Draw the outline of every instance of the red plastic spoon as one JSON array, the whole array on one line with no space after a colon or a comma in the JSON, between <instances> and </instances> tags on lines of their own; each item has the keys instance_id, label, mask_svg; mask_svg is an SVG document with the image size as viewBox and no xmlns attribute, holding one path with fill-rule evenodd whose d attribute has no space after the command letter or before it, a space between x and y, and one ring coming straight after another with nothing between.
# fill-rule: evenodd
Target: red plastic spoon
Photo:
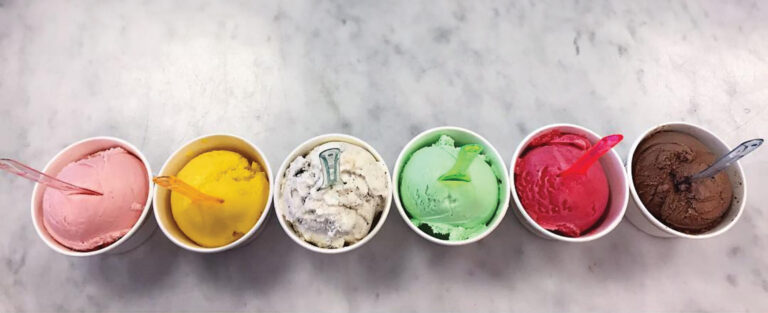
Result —
<instances>
[{"instance_id":1,"label":"red plastic spoon","mask_svg":"<svg viewBox=\"0 0 768 313\"><path fill-rule=\"evenodd\" d=\"M567 169L558 174L558 176L563 176L575 174L585 174L588 169L602 156L609 151L616 145L623 140L623 135L616 134L614 135L610 135L605 137L600 140L591 148Z\"/></svg>"},{"instance_id":2,"label":"red plastic spoon","mask_svg":"<svg viewBox=\"0 0 768 313\"><path fill-rule=\"evenodd\" d=\"M63 181L43 173L12 159L2 158L0 161L0 169L4 170L24 178L34 181L52 188L64 191L70 194L76 194L102 196L102 193L89 189L77 186Z\"/></svg>"}]
</instances>

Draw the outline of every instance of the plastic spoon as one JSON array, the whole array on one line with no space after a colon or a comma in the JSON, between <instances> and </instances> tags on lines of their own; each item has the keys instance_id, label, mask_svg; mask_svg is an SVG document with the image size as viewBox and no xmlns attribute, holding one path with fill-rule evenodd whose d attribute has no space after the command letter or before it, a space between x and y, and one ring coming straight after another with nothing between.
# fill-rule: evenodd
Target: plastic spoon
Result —
<instances>
[{"instance_id":1,"label":"plastic spoon","mask_svg":"<svg viewBox=\"0 0 768 313\"><path fill-rule=\"evenodd\" d=\"M704 178L712 177L745 156L758 148L765 141L762 139L752 139L742 143L721 157L709 167L702 171L689 177L686 177L677 182L678 189L682 190L686 190L689 188L692 181Z\"/></svg>"},{"instance_id":2,"label":"plastic spoon","mask_svg":"<svg viewBox=\"0 0 768 313\"><path fill-rule=\"evenodd\" d=\"M322 188L326 188L330 187L338 182L339 168L339 158L342 151L338 148L331 148L323 151L319 153L319 157L322 163L324 171L324 178Z\"/></svg>"},{"instance_id":3,"label":"plastic spoon","mask_svg":"<svg viewBox=\"0 0 768 313\"><path fill-rule=\"evenodd\" d=\"M564 176L576 174L585 174L590 167L596 162L606 153L623 140L623 135L617 134L607 136L601 139L591 148L567 169L561 172L558 176Z\"/></svg>"},{"instance_id":4,"label":"plastic spoon","mask_svg":"<svg viewBox=\"0 0 768 313\"><path fill-rule=\"evenodd\" d=\"M153 178L153 182L162 187L170 190L174 192L177 192L194 201L207 202L223 203L225 201L220 198L208 195L198 190L191 186L174 176L159 176Z\"/></svg>"},{"instance_id":5,"label":"plastic spoon","mask_svg":"<svg viewBox=\"0 0 768 313\"><path fill-rule=\"evenodd\" d=\"M441 181L459 181L470 182L471 178L468 172L469 167L476 156L483 150L482 146L475 144L469 144L461 147L456 162L451 169L438 178Z\"/></svg>"},{"instance_id":6,"label":"plastic spoon","mask_svg":"<svg viewBox=\"0 0 768 313\"><path fill-rule=\"evenodd\" d=\"M74 185L43 173L12 159L2 158L0 161L0 169L7 171L21 177L37 182L46 186L66 192L69 194L88 195L101 196L102 193L89 189Z\"/></svg>"},{"instance_id":7,"label":"plastic spoon","mask_svg":"<svg viewBox=\"0 0 768 313\"><path fill-rule=\"evenodd\" d=\"M696 174L691 176L690 180L694 180L702 178L711 177L715 175L743 157L757 149L765 141L762 139L753 139L744 142L726 154L719 158L716 162L706 169Z\"/></svg>"}]
</instances>

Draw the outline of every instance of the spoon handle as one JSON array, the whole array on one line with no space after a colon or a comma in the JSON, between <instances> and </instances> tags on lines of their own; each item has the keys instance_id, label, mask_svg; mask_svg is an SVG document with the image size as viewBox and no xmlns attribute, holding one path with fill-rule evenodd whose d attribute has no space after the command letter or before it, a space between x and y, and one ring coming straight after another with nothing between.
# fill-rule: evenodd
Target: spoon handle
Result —
<instances>
[{"instance_id":1,"label":"spoon handle","mask_svg":"<svg viewBox=\"0 0 768 313\"><path fill-rule=\"evenodd\" d=\"M339 160L341 152L340 148L330 148L320 152L319 157L321 160L324 172L322 188L328 188L332 186L338 182L339 178Z\"/></svg>"},{"instance_id":2,"label":"spoon handle","mask_svg":"<svg viewBox=\"0 0 768 313\"><path fill-rule=\"evenodd\" d=\"M102 194L93 190L76 186L43 173L12 159L2 158L0 161L0 169L7 171L21 177L34 181L52 188L64 191L73 194L96 195L100 196Z\"/></svg>"},{"instance_id":3,"label":"spoon handle","mask_svg":"<svg viewBox=\"0 0 768 313\"><path fill-rule=\"evenodd\" d=\"M459 181L470 182L471 178L468 172L470 166L475 158L483 149L483 147L477 144L468 144L461 147L455 163L451 169L438 178L441 181Z\"/></svg>"},{"instance_id":4,"label":"spoon handle","mask_svg":"<svg viewBox=\"0 0 768 313\"><path fill-rule=\"evenodd\" d=\"M615 146L623 140L623 135L619 134L605 136L601 139L578 159L566 169L559 173L558 176L563 176L577 174L584 175L588 169Z\"/></svg>"},{"instance_id":5,"label":"spoon handle","mask_svg":"<svg viewBox=\"0 0 768 313\"><path fill-rule=\"evenodd\" d=\"M763 143L763 139L752 139L744 142L720 158L713 164L711 166L695 175L691 176L691 180L713 176L756 149Z\"/></svg>"},{"instance_id":6,"label":"spoon handle","mask_svg":"<svg viewBox=\"0 0 768 313\"><path fill-rule=\"evenodd\" d=\"M153 182L162 187L178 193L194 201L224 203L223 199L206 194L202 192L174 176L158 176L153 178Z\"/></svg>"}]
</instances>

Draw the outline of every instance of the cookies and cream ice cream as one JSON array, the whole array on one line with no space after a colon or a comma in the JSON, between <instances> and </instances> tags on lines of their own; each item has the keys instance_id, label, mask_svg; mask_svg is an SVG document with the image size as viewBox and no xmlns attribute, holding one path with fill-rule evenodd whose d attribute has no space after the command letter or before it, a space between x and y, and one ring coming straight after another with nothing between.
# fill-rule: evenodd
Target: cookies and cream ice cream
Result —
<instances>
[{"instance_id":1,"label":"cookies and cream ice cream","mask_svg":"<svg viewBox=\"0 0 768 313\"><path fill-rule=\"evenodd\" d=\"M328 142L312 149L307 155L299 156L290 163L279 187L279 206L286 221L300 238L321 248L338 248L358 242L368 234L376 217L383 209L390 191L390 185L386 165L377 159L367 150L356 145L344 142ZM320 156L327 151L337 151L338 172L330 173L336 177L335 183L328 182L326 168L333 165Z\"/></svg>"}]
</instances>

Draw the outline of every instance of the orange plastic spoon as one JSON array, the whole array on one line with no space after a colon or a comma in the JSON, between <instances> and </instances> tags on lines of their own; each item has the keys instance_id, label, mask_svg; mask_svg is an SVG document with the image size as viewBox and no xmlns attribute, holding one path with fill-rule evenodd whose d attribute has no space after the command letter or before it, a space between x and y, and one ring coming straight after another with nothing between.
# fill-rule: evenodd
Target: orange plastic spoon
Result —
<instances>
[{"instance_id":1,"label":"orange plastic spoon","mask_svg":"<svg viewBox=\"0 0 768 313\"><path fill-rule=\"evenodd\" d=\"M152 179L158 185L162 187L181 194L193 201L210 202L222 203L225 201L220 198L208 195L198 190L191 186L174 176L159 176Z\"/></svg>"}]
</instances>

